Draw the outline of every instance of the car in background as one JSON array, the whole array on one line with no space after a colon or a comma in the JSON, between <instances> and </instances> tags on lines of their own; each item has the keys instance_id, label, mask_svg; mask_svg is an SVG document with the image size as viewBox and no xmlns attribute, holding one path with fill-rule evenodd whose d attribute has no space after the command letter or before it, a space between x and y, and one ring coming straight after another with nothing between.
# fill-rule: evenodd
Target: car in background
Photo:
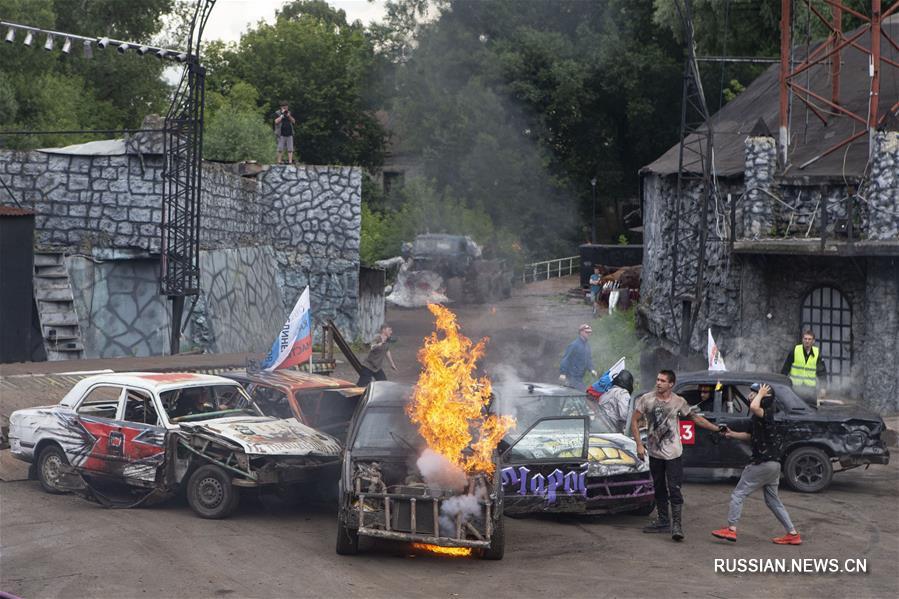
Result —
<instances>
[{"instance_id":1,"label":"car in background","mask_svg":"<svg viewBox=\"0 0 899 599\"><path fill-rule=\"evenodd\" d=\"M47 493L75 491L109 505L106 490L110 484L127 489L131 497L141 496L131 504L148 503L169 497L184 489L191 508L203 518L225 518L239 506L240 488L316 484L319 471L337 467L341 447L338 441L291 418L281 419L264 415L238 383L223 377L189 373L111 373L87 377L75 384L58 405L19 410L10 415L10 441L12 456L33 464L32 473Z\"/></svg>"},{"instance_id":2,"label":"car in background","mask_svg":"<svg viewBox=\"0 0 899 599\"><path fill-rule=\"evenodd\" d=\"M508 432L501 444L502 478L506 514L512 516L536 513L569 513L590 515L620 513L647 515L654 509L654 488L647 461L638 458L634 440L624 431L616 430L600 416L595 414L595 402L585 393L566 387L533 383L517 383L496 388L496 411L516 417L516 426Z\"/></svg>"},{"instance_id":3,"label":"car in background","mask_svg":"<svg viewBox=\"0 0 899 599\"><path fill-rule=\"evenodd\" d=\"M223 373L223 376L239 382L264 414L277 418L295 418L302 423L344 441L349 423L365 390L347 381L333 377L293 370L255 371L240 370Z\"/></svg>"},{"instance_id":4,"label":"car in background","mask_svg":"<svg viewBox=\"0 0 899 599\"><path fill-rule=\"evenodd\" d=\"M890 455L882 436L886 428L882 417L858 407L817 407L806 402L797 395L789 378L778 374L749 372L698 371L678 375L673 392L682 396L708 420L719 425L726 425L735 430L749 430L749 404L750 386L757 382L769 385L775 393L775 421L782 443L783 456L782 471L787 486L799 492L819 492L830 486L836 465L843 472L862 465L888 464ZM681 421L681 438L684 445L684 466L688 474L737 474L736 470L748 464L751 456L751 444L718 435L695 426L692 421Z\"/></svg>"},{"instance_id":5,"label":"car in background","mask_svg":"<svg viewBox=\"0 0 899 599\"><path fill-rule=\"evenodd\" d=\"M493 473L477 473L466 476L465 488L454 490L435 480L425 482L416 463L427 447L406 412L413 386L384 381L376 381L370 384L359 408L353 418L346 444L339 486L338 518L336 552L342 556L358 553L360 536L456 548L470 548L482 558L501 560L504 552L503 499L497 459Z\"/></svg>"}]
</instances>

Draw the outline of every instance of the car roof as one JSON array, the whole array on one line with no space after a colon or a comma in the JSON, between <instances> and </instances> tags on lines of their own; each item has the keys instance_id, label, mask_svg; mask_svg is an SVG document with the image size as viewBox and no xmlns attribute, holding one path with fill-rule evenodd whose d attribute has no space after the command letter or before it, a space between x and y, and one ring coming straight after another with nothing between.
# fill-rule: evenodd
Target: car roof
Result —
<instances>
[{"instance_id":1,"label":"car roof","mask_svg":"<svg viewBox=\"0 0 899 599\"><path fill-rule=\"evenodd\" d=\"M788 376L767 372L762 372L740 371L735 372L727 371L708 371L697 371L677 374L677 385L685 383L700 383L715 382L719 381L723 383L752 383L756 382L777 384L792 387L792 381Z\"/></svg>"},{"instance_id":2,"label":"car roof","mask_svg":"<svg viewBox=\"0 0 899 599\"><path fill-rule=\"evenodd\" d=\"M388 381L375 381L370 384L368 395L366 402L366 407L391 406L406 406L413 390L413 385L399 383Z\"/></svg>"},{"instance_id":3,"label":"car roof","mask_svg":"<svg viewBox=\"0 0 899 599\"><path fill-rule=\"evenodd\" d=\"M223 373L221 375L241 382L245 382L284 387L294 391L308 389L348 388L357 386L348 381L334 377L292 370L256 371L237 370Z\"/></svg>"},{"instance_id":4,"label":"car roof","mask_svg":"<svg viewBox=\"0 0 899 599\"><path fill-rule=\"evenodd\" d=\"M122 373L106 373L87 377L78 382L67 394L61 403L65 405L71 405L81 397L86 390L95 385L102 384L129 386L145 389L159 393L169 390L193 386L216 385L234 385L236 381L219 376L184 372L126 372Z\"/></svg>"},{"instance_id":5,"label":"car roof","mask_svg":"<svg viewBox=\"0 0 899 599\"><path fill-rule=\"evenodd\" d=\"M500 384L494 385L494 391L498 393L500 397L528 397L535 396L564 398L578 396L586 396L586 390L582 391L574 388L551 384L532 382L522 382L510 384Z\"/></svg>"}]
</instances>

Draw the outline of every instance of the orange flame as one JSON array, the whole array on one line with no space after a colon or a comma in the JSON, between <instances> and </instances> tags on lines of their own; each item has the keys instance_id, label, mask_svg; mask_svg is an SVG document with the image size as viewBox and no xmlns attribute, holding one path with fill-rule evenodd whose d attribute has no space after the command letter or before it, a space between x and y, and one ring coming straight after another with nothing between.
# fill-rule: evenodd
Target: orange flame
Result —
<instances>
[{"instance_id":1,"label":"orange flame","mask_svg":"<svg viewBox=\"0 0 899 599\"><path fill-rule=\"evenodd\" d=\"M424 346L418 351L418 359L423 367L407 411L412 422L418 424L420 432L430 448L470 474L474 472L492 473L494 469L492 454L500 440L515 423L515 419L507 416L484 415L484 409L490 399L491 385L487 377L477 378L473 376L478 359L483 356L487 338L483 338L476 344L459 332L455 314L443 306L429 303L428 308L436 316L436 328L444 334L439 339L437 330L424 340Z\"/></svg>"},{"instance_id":2,"label":"orange flame","mask_svg":"<svg viewBox=\"0 0 899 599\"><path fill-rule=\"evenodd\" d=\"M444 555L461 557L470 556L472 553L472 549L464 547L446 547L435 545L420 543L411 543L412 547L415 549L426 551L430 553Z\"/></svg>"}]
</instances>

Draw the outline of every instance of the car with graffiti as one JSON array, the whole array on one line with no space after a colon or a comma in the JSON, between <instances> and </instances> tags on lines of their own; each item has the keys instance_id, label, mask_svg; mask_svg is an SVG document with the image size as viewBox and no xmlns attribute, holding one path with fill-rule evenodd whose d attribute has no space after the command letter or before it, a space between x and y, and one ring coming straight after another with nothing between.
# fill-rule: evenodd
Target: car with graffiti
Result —
<instances>
[{"instance_id":1,"label":"car with graffiti","mask_svg":"<svg viewBox=\"0 0 899 599\"><path fill-rule=\"evenodd\" d=\"M422 461L428 449L416 426L412 424L406 409L412 393L412 386L384 381L371 383L351 424L344 455L339 486L338 523L336 550L338 554L349 555L359 552L360 537L393 540L475 554L485 559L501 559L504 553L503 498L499 481L498 460L493 464L493 471L466 475L459 481L435 476L427 479Z\"/></svg>"},{"instance_id":2,"label":"car with graffiti","mask_svg":"<svg viewBox=\"0 0 899 599\"><path fill-rule=\"evenodd\" d=\"M819 407L800 398L793 389L789 378L778 374L752 372L701 371L679 374L673 391L684 398L709 421L741 431L749 430L749 404L750 388L755 382L770 385L775 397L775 421L783 450L782 473L787 485L799 492L820 492L829 486L835 473L870 464L888 464L890 455L882 436L887 427L881 417L858 407ZM737 474L751 460L751 445L694 427L692 421L681 421L681 434L685 472L690 475L724 476Z\"/></svg>"},{"instance_id":3,"label":"car with graffiti","mask_svg":"<svg viewBox=\"0 0 899 599\"><path fill-rule=\"evenodd\" d=\"M365 390L348 381L329 376L292 370L261 371L257 370L226 371L222 376L239 382L264 414L277 418L294 418L312 428L333 436L341 441L345 439L349 423Z\"/></svg>"},{"instance_id":4,"label":"car with graffiti","mask_svg":"<svg viewBox=\"0 0 899 599\"><path fill-rule=\"evenodd\" d=\"M10 416L10 444L13 457L32 463L31 473L48 493L76 492L106 505L126 506L151 503L170 497L183 488L191 508L202 518L225 518L238 507L241 488L286 486L310 482L322 468L336 468L340 453L339 441L292 418L280 419L264 415L237 382L222 377L189 373L112 373L87 377L75 384L58 405L18 410ZM110 487L127 491L124 499L107 494Z\"/></svg>"},{"instance_id":5,"label":"car with graffiti","mask_svg":"<svg viewBox=\"0 0 899 599\"><path fill-rule=\"evenodd\" d=\"M516 426L508 432L500 446L502 463L501 478L504 491L505 514L512 516L539 513L608 514L616 513L649 514L654 508L653 485L647 462L638 458L634 440L625 432L616 430L596 413L595 402L584 393L571 388L537 383L517 383L497 388L497 412L516 417Z\"/></svg>"}]
</instances>

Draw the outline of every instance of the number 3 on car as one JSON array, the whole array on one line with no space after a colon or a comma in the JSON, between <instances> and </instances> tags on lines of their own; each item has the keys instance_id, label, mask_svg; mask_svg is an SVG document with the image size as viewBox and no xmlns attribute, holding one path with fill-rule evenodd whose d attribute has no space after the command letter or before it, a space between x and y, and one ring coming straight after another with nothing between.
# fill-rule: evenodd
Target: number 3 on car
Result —
<instances>
[{"instance_id":1,"label":"number 3 on car","mask_svg":"<svg viewBox=\"0 0 899 599\"><path fill-rule=\"evenodd\" d=\"M679 421L680 431L680 436L682 444L689 445L694 445L696 440L695 433L695 423L692 421Z\"/></svg>"}]
</instances>

